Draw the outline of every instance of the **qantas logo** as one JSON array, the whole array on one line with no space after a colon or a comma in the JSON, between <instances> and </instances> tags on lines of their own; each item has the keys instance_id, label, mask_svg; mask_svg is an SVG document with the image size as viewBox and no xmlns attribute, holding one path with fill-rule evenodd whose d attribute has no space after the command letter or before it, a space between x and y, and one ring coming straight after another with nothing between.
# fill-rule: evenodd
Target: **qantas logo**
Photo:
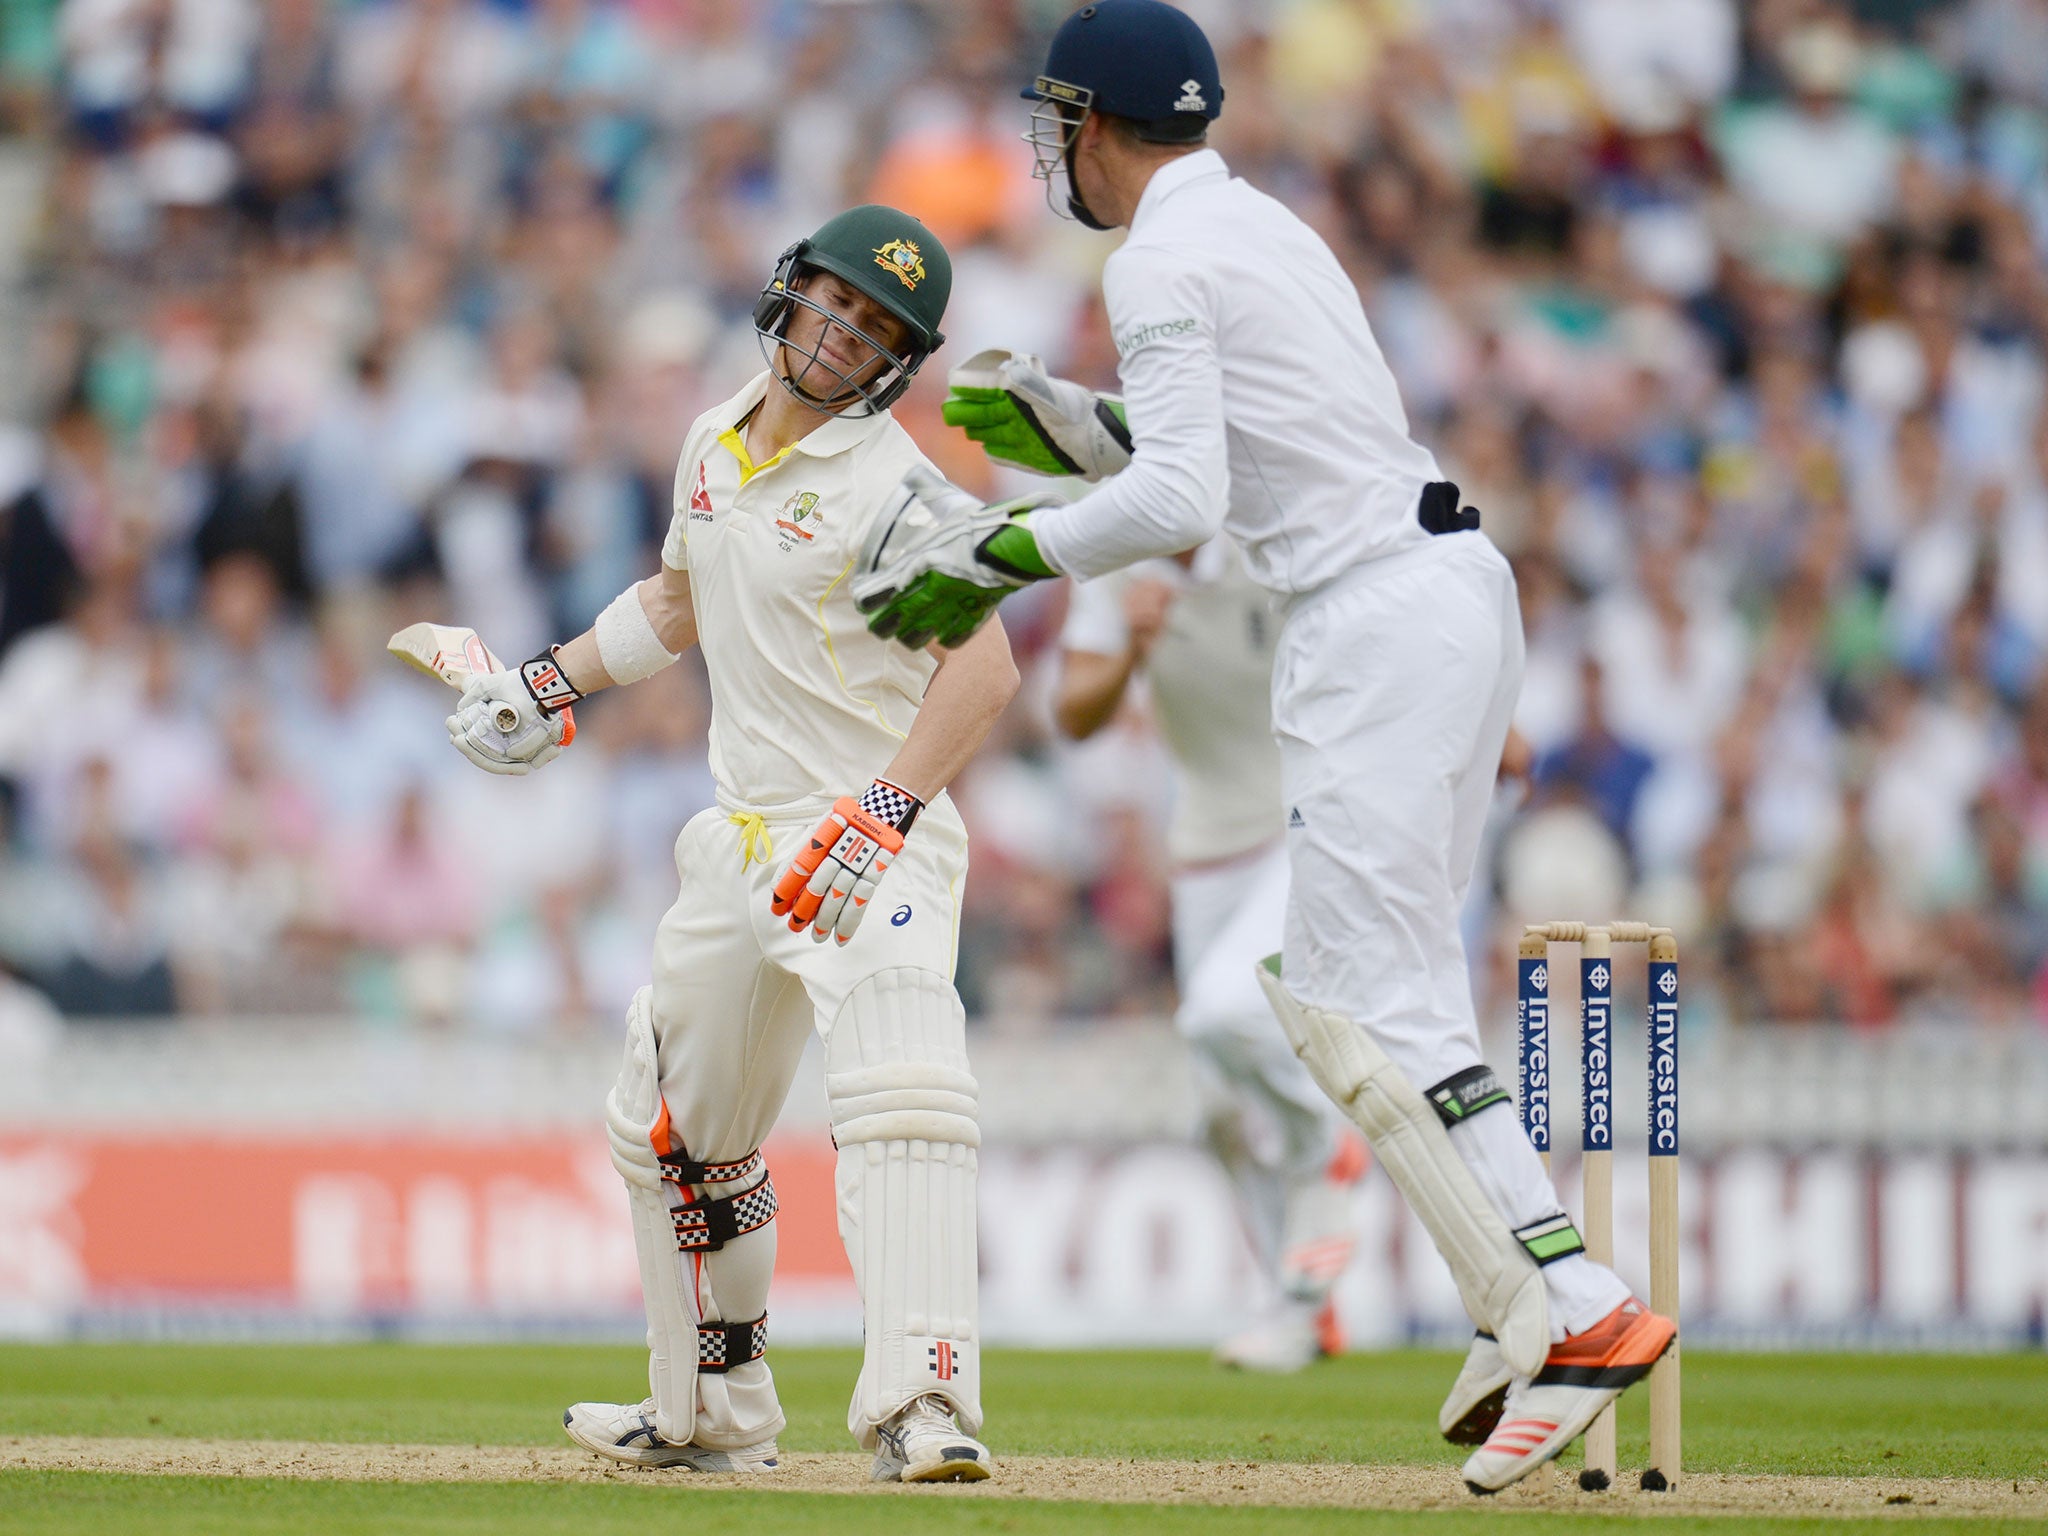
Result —
<instances>
[{"instance_id":1,"label":"qantas logo","mask_svg":"<svg viewBox=\"0 0 2048 1536\"><path fill-rule=\"evenodd\" d=\"M689 500L689 506L693 520L713 521L714 510L709 496L705 465L700 460L695 487Z\"/></svg>"}]
</instances>

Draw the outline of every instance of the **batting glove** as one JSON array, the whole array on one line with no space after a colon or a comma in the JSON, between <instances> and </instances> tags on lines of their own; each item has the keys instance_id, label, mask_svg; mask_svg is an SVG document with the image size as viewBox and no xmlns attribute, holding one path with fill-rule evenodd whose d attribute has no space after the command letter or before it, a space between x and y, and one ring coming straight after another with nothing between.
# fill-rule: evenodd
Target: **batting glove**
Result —
<instances>
[{"instance_id":1,"label":"batting glove","mask_svg":"<svg viewBox=\"0 0 2048 1536\"><path fill-rule=\"evenodd\" d=\"M905 835L924 804L914 794L877 778L858 799L841 796L774 887L771 910L798 933L809 925L814 940L821 943L829 935L843 946L857 930L882 877L904 845Z\"/></svg>"},{"instance_id":2,"label":"batting glove","mask_svg":"<svg viewBox=\"0 0 2048 1536\"><path fill-rule=\"evenodd\" d=\"M942 407L943 420L983 446L989 456L1037 473L1097 480L1123 469L1132 458L1132 443L1120 398L1096 393L1076 383L1050 376L1037 356L992 349L975 355L948 373L949 395Z\"/></svg>"},{"instance_id":3,"label":"batting glove","mask_svg":"<svg viewBox=\"0 0 2048 1536\"><path fill-rule=\"evenodd\" d=\"M862 550L851 591L872 632L918 650L934 640L948 648L966 641L1009 593L1031 583L1058 575L1041 556L1025 515L1060 498L1047 493L986 505L920 464L906 474L895 497L876 516Z\"/></svg>"},{"instance_id":4,"label":"batting glove","mask_svg":"<svg viewBox=\"0 0 2048 1536\"><path fill-rule=\"evenodd\" d=\"M554 759L574 739L575 723L570 704L584 696L569 684L550 650L515 668L473 676L461 695L456 712L445 719L451 741L462 754L485 771L501 775L524 775Z\"/></svg>"}]
</instances>

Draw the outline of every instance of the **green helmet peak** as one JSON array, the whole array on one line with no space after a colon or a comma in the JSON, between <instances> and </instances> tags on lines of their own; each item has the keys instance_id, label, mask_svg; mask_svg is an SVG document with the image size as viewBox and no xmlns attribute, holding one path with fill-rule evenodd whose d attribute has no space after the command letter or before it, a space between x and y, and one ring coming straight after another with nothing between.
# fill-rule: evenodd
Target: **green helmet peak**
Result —
<instances>
[{"instance_id":1,"label":"green helmet peak","mask_svg":"<svg viewBox=\"0 0 2048 1536\"><path fill-rule=\"evenodd\" d=\"M878 337L860 336L885 357L885 366L873 380L858 384L812 353L810 361L832 373L874 413L887 408L900 395L924 360L944 342L940 327L950 295L952 272L949 254L929 229L910 215L882 205L871 204L854 207L830 219L809 238L795 242L783 252L754 309L755 328L774 371L776 347L785 344L790 317L797 306L814 309L851 331L854 327L797 292L798 279L808 270L827 271L900 319L909 333L909 341L898 352L882 346Z\"/></svg>"}]
</instances>

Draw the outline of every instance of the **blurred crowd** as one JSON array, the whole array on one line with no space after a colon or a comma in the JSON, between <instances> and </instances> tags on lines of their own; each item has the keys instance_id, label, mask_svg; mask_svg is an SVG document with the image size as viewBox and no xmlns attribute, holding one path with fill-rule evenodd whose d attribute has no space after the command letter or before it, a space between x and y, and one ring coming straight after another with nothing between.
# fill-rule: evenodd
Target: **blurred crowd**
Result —
<instances>
[{"instance_id":1,"label":"blurred crowd","mask_svg":"<svg viewBox=\"0 0 2048 1536\"><path fill-rule=\"evenodd\" d=\"M1111 242L1056 219L1029 178L1019 97L1067 5L1035 0L9 0L0 25L0 1031L9 1017L318 1012L518 1031L609 1022L645 974L651 925L673 894L672 837L711 797L696 662L584 706L578 745L528 781L481 776L446 746L447 693L381 654L385 634L420 617L472 624L506 657L573 633L656 558L682 428L759 366L747 310L781 247L853 200L891 201L922 216L955 252L949 343L897 412L946 470L981 492L1007 488L936 416L947 364L1002 344L1100 387L1116 382L1095 282ZM1353 272L1416 426L1519 571L1531 657L1520 722L1537 755L1529 783L1508 788L1471 915L1481 990L1498 1013L1513 921L1634 909L1680 928L1693 1022L2041 1021L2048 1008L2048 0L1189 0L1222 54L1227 106L1213 141L1236 170L1310 219ZM961 943L961 987L976 1018L1008 1027L1170 1008L1160 763L1141 716L1079 749L1054 740L1046 702L1064 596L1055 587L1006 609L1028 685L957 792L977 839Z\"/></svg>"}]
</instances>

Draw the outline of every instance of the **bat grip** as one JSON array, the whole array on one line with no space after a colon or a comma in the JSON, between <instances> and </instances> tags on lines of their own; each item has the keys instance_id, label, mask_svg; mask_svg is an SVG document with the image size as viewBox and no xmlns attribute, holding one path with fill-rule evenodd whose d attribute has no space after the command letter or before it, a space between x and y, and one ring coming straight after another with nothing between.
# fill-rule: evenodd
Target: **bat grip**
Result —
<instances>
[{"instance_id":1,"label":"bat grip","mask_svg":"<svg viewBox=\"0 0 2048 1536\"><path fill-rule=\"evenodd\" d=\"M517 728L519 718L517 710L511 704L503 704L495 711L494 722L498 731L509 734Z\"/></svg>"}]
</instances>

